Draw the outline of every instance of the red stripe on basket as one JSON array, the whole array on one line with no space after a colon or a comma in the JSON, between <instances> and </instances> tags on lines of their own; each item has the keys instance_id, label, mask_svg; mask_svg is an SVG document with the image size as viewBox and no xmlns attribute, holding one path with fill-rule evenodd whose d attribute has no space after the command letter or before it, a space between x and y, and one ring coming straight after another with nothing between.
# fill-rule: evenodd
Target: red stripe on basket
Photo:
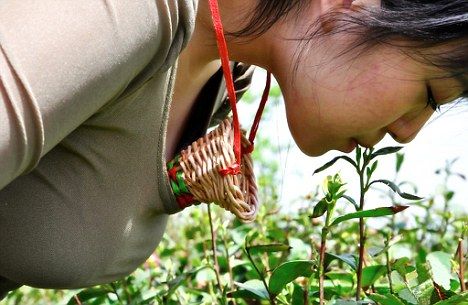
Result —
<instances>
[{"instance_id":1,"label":"red stripe on basket","mask_svg":"<svg viewBox=\"0 0 468 305\"><path fill-rule=\"evenodd\" d=\"M176 196L176 201L177 201L180 208L183 209L187 208L189 206L193 205L197 202L192 194L184 194L177 197Z\"/></svg>"}]
</instances>

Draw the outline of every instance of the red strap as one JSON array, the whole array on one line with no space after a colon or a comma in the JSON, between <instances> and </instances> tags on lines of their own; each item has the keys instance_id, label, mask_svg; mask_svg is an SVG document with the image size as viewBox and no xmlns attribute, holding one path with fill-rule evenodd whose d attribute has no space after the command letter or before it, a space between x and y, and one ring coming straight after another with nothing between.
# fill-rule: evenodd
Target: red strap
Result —
<instances>
[{"instance_id":1,"label":"red strap","mask_svg":"<svg viewBox=\"0 0 468 305\"><path fill-rule=\"evenodd\" d=\"M258 110L249 136L250 146L246 148L241 152L241 137L239 120L237 110L237 103L233 78L229 63L229 57L227 45L222 24L217 0L208 0L211 12L214 27L216 34L217 44L221 60L223 72L227 88L229 100L233 115L234 139L234 143L233 147L236 160L235 164L225 169L220 170L220 175L235 175L240 173L241 157L241 153L249 153L253 151L253 142L258 128L259 122L269 94L271 79L271 75L268 71L267 77L267 81L260 105Z\"/></svg>"},{"instance_id":2,"label":"red strap","mask_svg":"<svg viewBox=\"0 0 468 305\"><path fill-rule=\"evenodd\" d=\"M236 102L236 97L232 74L230 69L228 51L221 20L217 0L209 0L209 2L214 28L215 28L217 43L221 60L223 72L228 92L229 100L233 115L234 135L234 152L237 164L236 169L232 168L232 172L236 174L240 172L241 154L241 144L240 129Z\"/></svg>"},{"instance_id":3,"label":"red strap","mask_svg":"<svg viewBox=\"0 0 468 305\"><path fill-rule=\"evenodd\" d=\"M261 102L258 109L252 126L250 132L249 137L249 141L253 147L254 143L254 140L257 132L261 117L262 114L266 103L268 99L271 85L271 73L267 71L267 78L265 87L262 96Z\"/></svg>"}]
</instances>

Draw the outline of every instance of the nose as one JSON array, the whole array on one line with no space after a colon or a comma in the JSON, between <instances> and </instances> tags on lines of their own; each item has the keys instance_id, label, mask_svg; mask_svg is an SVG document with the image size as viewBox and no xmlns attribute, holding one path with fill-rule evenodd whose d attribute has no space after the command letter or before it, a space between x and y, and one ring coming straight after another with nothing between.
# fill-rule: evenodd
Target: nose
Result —
<instances>
[{"instance_id":1,"label":"nose","mask_svg":"<svg viewBox=\"0 0 468 305\"><path fill-rule=\"evenodd\" d=\"M403 138L397 135L392 132L388 132L389 135L397 142L401 144L406 144L411 142L416 136L418 132L419 134L419 129L417 132L410 136L405 138Z\"/></svg>"},{"instance_id":2,"label":"nose","mask_svg":"<svg viewBox=\"0 0 468 305\"><path fill-rule=\"evenodd\" d=\"M406 144L412 141L430 118L434 112L431 108L427 107L416 116L411 117L409 116L403 116L398 119L387 126L386 131L396 141L402 144Z\"/></svg>"}]
</instances>

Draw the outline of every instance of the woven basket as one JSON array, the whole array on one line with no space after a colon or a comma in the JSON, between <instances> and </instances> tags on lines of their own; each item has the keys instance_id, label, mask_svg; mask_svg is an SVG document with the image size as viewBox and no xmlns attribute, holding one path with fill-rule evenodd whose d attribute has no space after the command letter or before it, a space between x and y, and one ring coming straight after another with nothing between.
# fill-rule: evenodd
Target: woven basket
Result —
<instances>
[{"instance_id":1,"label":"woven basket","mask_svg":"<svg viewBox=\"0 0 468 305\"><path fill-rule=\"evenodd\" d=\"M235 214L238 218L244 222L250 222L254 220L258 211L258 202L257 187L253 167L252 159L250 153L243 153L241 163L241 173L236 175L221 175L220 170L225 169L235 164L235 157L233 148L234 138L234 132L231 118L227 118L215 129L195 142L180 153L180 157L179 162L184 174L184 180L190 192L197 201L209 203L212 202ZM250 144L246 137L242 133L242 147L245 148Z\"/></svg>"}]
</instances>

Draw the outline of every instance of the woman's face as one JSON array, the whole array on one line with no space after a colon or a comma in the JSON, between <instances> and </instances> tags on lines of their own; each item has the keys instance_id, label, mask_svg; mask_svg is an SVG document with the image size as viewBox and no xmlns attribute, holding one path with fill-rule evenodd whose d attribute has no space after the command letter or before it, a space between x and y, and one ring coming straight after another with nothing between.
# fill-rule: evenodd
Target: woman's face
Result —
<instances>
[{"instance_id":1,"label":"woman's face","mask_svg":"<svg viewBox=\"0 0 468 305\"><path fill-rule=\"evenodd\" d=\"M312 156L318 156L330 150L349 152L358 144L367 147L373 146L388 133L399 142L406 143L413 139L433 113L433 109L427 105L429 86L436 101L440 104L453 100L463 91L460 82L451 78L436 78L443 73L435 68L423 64L396 48L388 46L375 47L359 55L352 52L339 56L346 48L348 38L343 34L326 37L303 53L295 71L294 64L294 54L298 46L290 46L277 53L278 62L283 61L280 69L274 69L285 99L288 122L292 134L296 142L303 152Z\"/></svg>"}]
</instances>

